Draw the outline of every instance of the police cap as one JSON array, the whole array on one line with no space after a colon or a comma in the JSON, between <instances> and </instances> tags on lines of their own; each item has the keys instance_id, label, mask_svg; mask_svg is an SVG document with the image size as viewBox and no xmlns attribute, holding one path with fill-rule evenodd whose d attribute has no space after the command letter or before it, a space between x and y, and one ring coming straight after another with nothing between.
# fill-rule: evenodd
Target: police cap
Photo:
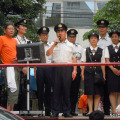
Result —
<instances>
[{"instance_id":1,"label":"police cap","mask_svg":"<svg viewBox=\"0 0 120 120\"><path fill-rule=\"evenodd\" d=\"M112 37L113 34L118 34L116 35L120 36L120 32L117 30L112 30L109 32L109 36Z\"/></svg>"},{"instance_id":2,"label":"police cap","mask_svg":"<svg viewBox=\"0 0 120 120\"><path fill-rule=\"evenodd\" d=\"M91 36L96 36L99 40L99 35L97 33L93 32L88 35L88 39L90 39Z\"/></svg>"},{"instance_id":3,"label":"police cap","mask_svg":"<svg viewBox=\"0 0 120 120\"><path fill-rule=\"evenodd\" d=\"M57 32L59 30L63 30L67 31L67 26L65 24L61 23L60 23L56 25L55 24L54 31Z\"/></svg>"},{"instance_id":4,"label":"police cap","mask_svg":"<svg viewBox=\"0 0 120 120\"><path fill-rule=\"evenodd\" d=\"M107 27L109 25L109 21L108 21L104 19L101 19L97 21L97 25L100 27Z\"/></svg>"},{"instance_id":5,"label":"police cap","mask_svg":"<svg viewBox=\"0 0 120 120\"><path fill-rule=\"evenodd\" d=\"M78 33L77 30L73 29L71 29L67 31L67 36L75 36L75 38Z\"/></svg>"},{"instance_id":6,"label":"police cap","mask_svg":"<svg viewBox=\"0 0 120 120\"><path fill-rule=\"evenodd\" d=\"M27 20L26 19L22 19L16 23L15 22L15 26L17 26L22 25L27 26Z\"/></svg>"},{"instance_id":7,"label":"police cap","mask_svg":"<svg viewBox=\"0 0 120 120\"><path fill-rule=\"evenodd\" d=\"M45 26L43 26L38 30L37 34L41 35L39 34L44 33L48 34L49 32L49 28Z\"/></svg>"}]
</instances>

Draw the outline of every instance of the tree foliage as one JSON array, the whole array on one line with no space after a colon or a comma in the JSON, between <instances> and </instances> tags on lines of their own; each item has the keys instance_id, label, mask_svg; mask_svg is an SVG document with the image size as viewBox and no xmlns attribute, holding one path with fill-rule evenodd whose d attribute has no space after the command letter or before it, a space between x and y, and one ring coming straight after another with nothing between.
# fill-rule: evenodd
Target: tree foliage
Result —
<instances>
[{"instance_id":1,"label":"tree foliage","mask_svg":"<svg viewBox=\"0 0 120 120\"><path fill-rule=\"evenodd\" d=\"M110 0L101 10L97 11L96 15L93 17L94 23L94 28L90 31L84 34L83 36L83 40L86 40L89 33L93 31L98 33L96 22L100 19L105 19L109 21L110 25L109 26L109 30L114 29L120 30L120 0Z\"/></svg>"},{"instance_id":2,"label":"tree foliage","mask_svg":"<svg viewBox=\"0 0 120 120\"><path fill-rule=\"evenodd\" d=\"M35 17L36 19L38 15L38 13L43 12L46 10L43 7L44 2L45 4L45 0L0 0L0 35L4 34L3 33L3 28L4 24L8 21L13 21L11 22L15 23L21 19L24 18L28 20L28 30L27 37L32 38L36 37L35 36L35 34L37 30L36 25L34 21Z\"/></svg>"}]
</instances>

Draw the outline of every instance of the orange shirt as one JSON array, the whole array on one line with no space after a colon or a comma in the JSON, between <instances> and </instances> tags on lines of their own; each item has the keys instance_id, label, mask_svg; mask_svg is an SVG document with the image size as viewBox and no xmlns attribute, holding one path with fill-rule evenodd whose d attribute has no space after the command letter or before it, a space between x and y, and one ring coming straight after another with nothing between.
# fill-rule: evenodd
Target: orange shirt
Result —
<instances>
[{"instance_id":1,"label":"orange shirt","mask_svg":"<svg viewBox=\"0 0 120 120\"><path fill-rule=\"evenodd\" d=\"M16 45L19 43L15 40L17 39L11 38L6 37L8 36L0 36L0 52L1 60L3 64L11 64L14 57L16 57L17 53L16 49Z\"/></svg>"},{"instance_id":2,"label":"orange shirt","mask_svg":"<svg viewBox=\"0 0 120 120\"><path fill-rule=\"evenodd\" d=\"M87 110L87 95L84 95L84 94L80 97L79 101L78 108L81 109L85 108L85 113Z\"/></svg>"}]
</instances>

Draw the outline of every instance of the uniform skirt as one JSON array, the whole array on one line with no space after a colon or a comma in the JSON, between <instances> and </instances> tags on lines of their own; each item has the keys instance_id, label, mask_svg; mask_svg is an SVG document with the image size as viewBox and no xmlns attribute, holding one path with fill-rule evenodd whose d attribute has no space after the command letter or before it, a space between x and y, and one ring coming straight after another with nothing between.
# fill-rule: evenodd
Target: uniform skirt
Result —
<instances>
[{"instance_id":1,"label":"uniform skirt","mask_svg":"<svg viewBox=\"0 0 120 120\"><path fill-rule=\"evenodd\" d=\"M85 70L84 73L84 94L87 95L103 95L104 90L103 87L104 86L99 86L94 84L94 72L90 73L89 72Z\"/></svg>"},{"instance_id":2,"label":"uniform skirt","mask_svg":"<svg viewBox=\"0 0 120 120\"><path fill-rule=\"evenodd\" d=\"M108 87L108 91L109 93L114 92L120 92L120 76L115 75L109 68L107 71L107 77Z\"/></svg>"}]
</instances>

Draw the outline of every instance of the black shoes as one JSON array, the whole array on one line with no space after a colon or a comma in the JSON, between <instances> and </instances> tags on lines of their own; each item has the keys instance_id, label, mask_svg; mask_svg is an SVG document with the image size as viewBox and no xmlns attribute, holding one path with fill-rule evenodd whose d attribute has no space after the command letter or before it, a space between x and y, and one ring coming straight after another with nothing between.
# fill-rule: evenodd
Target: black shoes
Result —
<instances>
[{"instance_id":1,"label":"black shoes","mask_svg":"<svg viewBox=\"0 0 120 120\"><path fill-rule=\"evenodd\" d=\"M53 113L50 117L57 118L58 116L58 114L57 113Z\"/></svg>"},{"instance_id":2,"label":"black shoes","mask_svg":"<svg viewBox=\"0 0 120 120\"><path fill-rule=\"evenodd\" d=\"M88 113L84 116L89 116L91 114Z\"/></svg>"},{"instance_id":3,"label":"black shoes","mask_svg":"<svg viewBox=\"0 0 120 120\"><path fill-rule=\"evenodd\" d=\"M71 114L67 113L66 113L62 115L64 115L64 117L73 117Z\"/></svg>"},{"instance_id":4,"label":"black shoes","mask_svg":"<svg viewBox=\"0 0 120 120\"><path fill-rule=\"evenodd\" d=\"M67 113L63 114L62 115L62 116L67 117L73 117L71 114ZM55 118L59 117L57 113L56 115L55 113L50 116L54 118Z\"/></svg>"},{"instance_id":5,"label":"black shoes","mask_svg":"<svg viewBox=\"0 0 120 120\"><path fill-rule=\"evenodd\" d=\"M118 114L116 113L112 113L112 117L118 117Z\"/></svg>"},{"instance_id":6,"label":"black shoes","mask_svg":"<svg viewBox=\"0 0 120 120\"><path fill-rule=\"evenodd\" d=\"M71 115L74 116L78 116L78 114L74 112L71 112Z\"/></svg>"},{"instance_id":7,"label":"black shoes","mask_svg":"<svg viewBox=\"0 0 120 120\"><path fill-rule=\"evenodd\" d=\"M50 112L46 112L48 113L45 113L45 117L46 116L50 117L51 116Z\"/></svg>"},{"instance_id":8,"label":"black shoes","mask_svg":"<svg viewBox=\"0 0 120 120\"><path fill-rule=\"evenodd\" d=\"M105 112L104 115L110 115L110 113L109 112Z\"/></svg>"},{"instance_id":9,"label":"black shoes","mask_svg":"<svg viewBox=\"0 0 120 120\"><path fill-rule=\"evenodd\" d=\"M38 117L44 117L44 115L42 114L38 114Z\"/></svg>"},{"instance_id":10,"label":"black shoes","mask_svg":"<svg viewBox=\"0 0 120 120\"><path fill-rule=\"evenodd\" d=\"M83 116L87 116L85 115L89 112L83 112Z\"/></svg>"}]
</instances>

